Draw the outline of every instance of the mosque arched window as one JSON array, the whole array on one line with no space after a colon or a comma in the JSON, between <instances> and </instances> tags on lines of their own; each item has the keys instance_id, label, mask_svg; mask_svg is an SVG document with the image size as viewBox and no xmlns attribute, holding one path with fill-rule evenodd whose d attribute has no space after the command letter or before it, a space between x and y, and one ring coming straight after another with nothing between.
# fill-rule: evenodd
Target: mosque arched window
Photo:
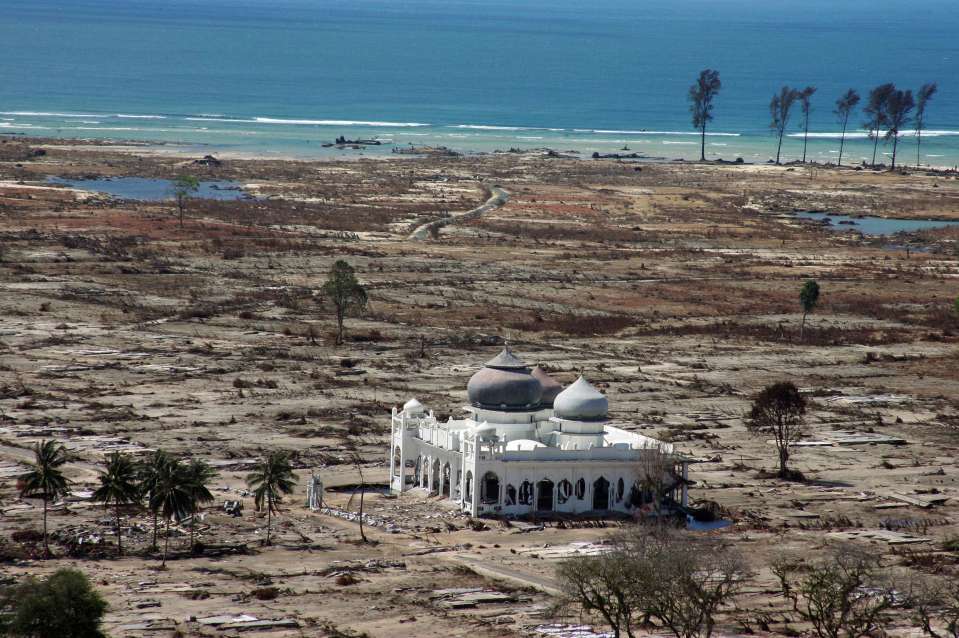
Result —
<instances>
[{"instance_id":1,"label":"mosque arched window","mask_svg":"<svg viewBox=\"0 0 959 638\"><path fill-rule=\"evenodd\" d=\"M568 480L564 479L559 482L557 489L557 499L560 504L564 503L568 501L573 492L573 486Z\"/></svg>"},{"instance_id":2,"label":"mosque arched window","mask_svg":"<svg viewBox=\"0 0 959 638\"><path fill-rule=\"evenodd\" d=\"M525 481L520 485L519 496L519 503L523 505L531 505L533 501L533 492L534 494L533 485L529 481Z\"/></svg>"}]
</instances>

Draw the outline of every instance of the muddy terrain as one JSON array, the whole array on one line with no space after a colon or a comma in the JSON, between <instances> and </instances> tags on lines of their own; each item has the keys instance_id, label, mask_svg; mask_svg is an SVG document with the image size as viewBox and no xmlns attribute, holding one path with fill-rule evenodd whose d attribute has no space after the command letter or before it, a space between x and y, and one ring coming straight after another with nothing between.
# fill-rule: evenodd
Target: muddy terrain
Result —
<instances>
[{"instance_id":1,"label":"muddy terrain","mask_svg":"<svg viewBox=\"0 0 959 638\"><path fill-rule=\"evenodd\" d=\"M959 226L883 237L860 235L855 224L826 226L796 216L801 211L959 221L959 180L955 174L773 166L622 162L527 154L309 162L231 158L199 163L198 156L140 147L5 138L0 147L0 571L8 580L71 565L86 571L111 604L106 627L113 636L571 636L569 625L598 623L553 609L556 561L591 547L624 521L473 521L417 490L396 498L385 494L390 409L414 396L441 416L460 413L468 377L509 339L513 349L566 384L582 371L608 395L615 425L675 442L691 458L692 501L718 503L734 524L711 533L745 552L755 573L717 632L739 635L762 614L772 614L771 633L784 631L767 559L782 547L814 555L837 539L874 547L891 571L959 574L959 556L942 545L959 535L959 242ZM103 460L114 449L141 455L156 449L207 460L219 470L212 503L196 526L203 551L189 554L189 525L173 526L167 568L151 551L152 517L132 508L124 519L125 558L116 559L111 514L88 499ZM757 390L780 378L794 381L808 396L807 436L793 455L803 483L767 478L775 466L775 447L746 431L743 416ZM181 226L172 202L130 201L47 181L131 177L168 179L185 173L238 185L248 196L234 201L190 200ZM73 495L50 510L55 560L40 560L41 501L18 497L17 482L35 442L51 437L68 445ZM300 483L276 520L274 547L264 547L266 517L256 513L243 479L256 459L277 448L293 452ZM335 259L349 261L370 295L367 311L347 320L347 344L334 346L335 317L318 291ZM799 289L806 279L817 279L823 294L800 339ZM312 513L304 503L311 473L323 478L329 510ZM359 469L363 472L367 544L359 536ZM239 517L223 512L227 500L241 501Z\"/></svg>"}]
</instances>

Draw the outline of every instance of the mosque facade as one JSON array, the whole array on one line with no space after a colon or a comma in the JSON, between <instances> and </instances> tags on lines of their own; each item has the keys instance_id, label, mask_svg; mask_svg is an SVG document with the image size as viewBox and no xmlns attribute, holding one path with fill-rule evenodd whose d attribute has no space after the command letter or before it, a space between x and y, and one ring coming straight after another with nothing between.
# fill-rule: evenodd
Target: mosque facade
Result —
<instances>
[{"instance_id":1,"label":"mosque facade","mask_svg":"<svg viewBox=\"0 0 959 638\"><path fill-rule=\"evenodd\" d=\"M536 513L592 514L661 512L687 506L688 462L667 443L613 426L608 417L608 398L582 377L565 388L539 367L530 368L507 347L472 376L467 385L468 401L462 417L441 421L415 398L393 411L390 456L390 487L394 494L418 488L451 501L472 516L526 515Z\"/></svg>"}]
</instances>

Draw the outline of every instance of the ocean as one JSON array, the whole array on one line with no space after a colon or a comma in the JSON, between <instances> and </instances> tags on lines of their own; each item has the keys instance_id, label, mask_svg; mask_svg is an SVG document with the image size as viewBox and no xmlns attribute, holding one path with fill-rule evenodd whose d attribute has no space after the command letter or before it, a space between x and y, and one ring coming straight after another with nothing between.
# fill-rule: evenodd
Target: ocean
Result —
<instances>
[{"instance_id":1,"label":"ocean","mask_svg":"<svg viewBox=\"0 0 959 638\"><path fill-rule=\"evenodd\" d=\"M467 152L543 148L591 154L628 150L652 157L697 159L699 149L685 97L701 68L719 69L723 83L707 142L707 157L763 163L775 155L775 140L769 130L768 101L781 85L815 86L808 157L817 161L836 160L839 126L832 112L835 100L850 86L862 94L883 81L914 90L927 81L939 82L939 91L930 104L921 149L921 163L950 167L959 163L959 12L951 0L529 0L0 0L0 134L158 141L185 145L197 151L304 157L384 155L401 146L440 145ZM847 140L844 164L871 158L872 144L860 129ZM343 151L321 147L338 136L381 139L383 145ZM794 115L783 151L784 162L802 156L799 113ZM900 163L916 163L916 141L910 132L900 141Z\"/></svg>"}]
</instances>

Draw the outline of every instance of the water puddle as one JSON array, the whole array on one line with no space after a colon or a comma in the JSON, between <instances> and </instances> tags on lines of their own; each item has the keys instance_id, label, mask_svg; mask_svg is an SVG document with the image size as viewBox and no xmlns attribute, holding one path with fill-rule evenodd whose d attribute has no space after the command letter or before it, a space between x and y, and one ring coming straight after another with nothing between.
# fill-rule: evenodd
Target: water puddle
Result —
<instances>
[{"instance_id":1,"label":"water puddle","mask_svg":"<svg viewBox=\"0 0 959 638\"><path fill-rule=\"evenodd\" d=\"M921 219L905 219L883 218L870 216L856 217L820 211L795 212L797 218L813 220L823 223L825 227L838 232L844 232L854 230L868 236L891 235L902 232L910 232L955 226L959 226L959 221L952 221Z\"/></svg>"},{"instance_id":2,"label":"water puddle","mask_svg":"<svg viewBox=\"0 0 959 638\"><path fill-rule=\"evenodd\" d=\"M705 522L697 521L690 516L687 516L687 529L691 531L711 531L725 528L733 525L734 521L727 519L719 519L712 521Z\"/></svg>"},{"instance_id":3,"label":"water puddle","mask_svg":"<svg viewBox=\"0 0 959 638\"><path fill-rule=\"evenodd\" d=\"M173 199L173 181L165 179L130 177L83 179L65 179L51 176L46 182L83 190L103 193L119 199L149 202L167 201ZM191 194L191 197L226 201L232 201L253 198L244 191L241 184L231 181L201 181L197 191Z\"/></svg>"}]
</instances>

